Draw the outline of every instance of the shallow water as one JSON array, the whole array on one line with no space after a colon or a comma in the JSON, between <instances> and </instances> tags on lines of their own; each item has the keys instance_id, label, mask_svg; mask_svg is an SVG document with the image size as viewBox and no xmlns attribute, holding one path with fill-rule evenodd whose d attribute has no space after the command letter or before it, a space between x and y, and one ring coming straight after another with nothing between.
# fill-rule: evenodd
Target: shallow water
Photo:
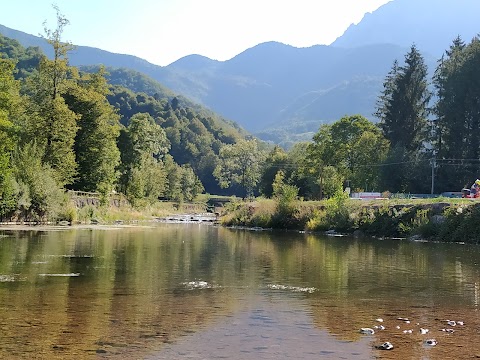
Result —
<instances>
[{"instance_id":1,"label":"shallow water","mask_svg":"<svg viewBox=\"0 0 480 360\"><path fill-rule=\"evenodd\" d=\"M420 243L396 240L352 239L292 233L233 230L206 225L160 224L150 227L137 227L58 229L34 231L0 230L0 358L73 359L367 359L466 359L480 356L478 307L480 283L480 247L454 244ZM383 325L386 330L376 330L374 335L360 334L359 328ZM395 347L391 352L374 347L389 340ZM437 339L437 346L424 345L425 339ZM464 321L464 325L449 326L447 320ZM420 328L429 328L428 334L420 334ZM450 328L455 332L440 331Z\"/></svg>"}]
</instances>

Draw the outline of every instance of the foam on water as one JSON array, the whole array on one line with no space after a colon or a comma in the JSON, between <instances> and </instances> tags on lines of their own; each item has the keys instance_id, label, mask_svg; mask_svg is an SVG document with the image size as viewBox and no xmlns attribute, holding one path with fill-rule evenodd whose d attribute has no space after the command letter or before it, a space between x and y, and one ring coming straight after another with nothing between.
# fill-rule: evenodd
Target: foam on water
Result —
<instances>
[{"instance_id":1,"label":"foam on water","mask_svg":"<svg viewBox=\"0 0 480 360\"><path fill-rule=\"evenodd\" d=\"M294 292L311 293L312 293L318 290L314 287L302 287L290 286L278 284L270 284L266 286L268 289L277 290L281 290Z\"/></svg>"}]
</instances>

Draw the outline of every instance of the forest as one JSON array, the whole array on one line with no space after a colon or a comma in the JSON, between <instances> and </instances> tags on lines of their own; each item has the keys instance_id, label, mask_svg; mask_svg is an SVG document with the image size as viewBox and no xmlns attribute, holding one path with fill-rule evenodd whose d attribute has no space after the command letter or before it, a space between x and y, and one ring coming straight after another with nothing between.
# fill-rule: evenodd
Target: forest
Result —
<instances>
[{"instance_id":1,"label":"forest","mask_svg":"<svg viewBox=\"0 0 480 360\"><path fill-rule=\"evenodd\" d=\"M146 77L127 69L107 69L101 66L79 69L68 64L68 53L74 47L60 39L68 21L57 9L57 26L55 30L45 29L45 38L53 48L53 58L48 58L36 47L23 48L17 41L0 36L0 219L60 219L68 190L100 193L105 202L112 193L122 193L133 206L142 206L163 199L181 202L194 200L201 192L247 197L261 195L265 197L315 199L332 197L347 185L357 191L378 191L394 193L436 193L459 190L479 177L480 151L480 41L477 37L467 44L457 37L439 61L431 77L419 50L413 44L401 63L395 60L376 102L375 123L358 114L348 115L333 123L322 125L311 141L297 143L287 151L278 146L260 141L230 122L180 96L175 95Z\"/></svg>"}]
</instances>

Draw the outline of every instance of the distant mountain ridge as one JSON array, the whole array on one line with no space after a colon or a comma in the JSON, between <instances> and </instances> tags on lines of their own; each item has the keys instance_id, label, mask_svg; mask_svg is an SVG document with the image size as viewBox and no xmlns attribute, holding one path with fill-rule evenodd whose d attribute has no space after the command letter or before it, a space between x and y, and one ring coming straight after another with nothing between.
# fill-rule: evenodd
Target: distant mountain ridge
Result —
<instances>
[{"instance_id":1,"label":"distant mountain ridge","mask_svg":"<svg viewBox=\"0 0 480 360\"><path fill-rule=\"evenodd\" d=\"M403 46L410 46L413 42L423 52L439 58L450 45L453 39L459 36L467 42L480 33L480 27L477 16L480 12L480 0L394 0L382 6L372 13L367 13L357 25L352 25L337 39L330 45L341 47L354 47L375 44L388 43Z\"/></svg>"},{"instance_id":2,"label":"distant mountain ridge","mask_svg":"<svg viewBox=\"0 0 480 360\"><path fill-rule=\"evenodd\" d=\"M310 138L322 123L332 122L348 114L361 114L373 120L374 107L383 82L395 59L403 63L403 57L414 42L425 58L429 71L433 73L437 60L448 47L456 36L460 35L467 42L480 31L480 25L475 18L480 11L480 1L476 0L393 0L372 13L366 14L359 24L350 26L331 46L319 45L306 48L297 48L276 42L263 43L246 50L227 61L216 61L200 55L188 55L165 67L155 65L134 56L114 54L98 49L80 46L68 56L72 65L96 65L103 62L106 66L131 68L148 76L170 89L204 105L224 117L233 120L248 130L258 134L263 138L288 146L293 141ZM37 45L45 49L45 40L0 26L0 32L19 41L24 45Z\"/></svg>"}]
</instances>

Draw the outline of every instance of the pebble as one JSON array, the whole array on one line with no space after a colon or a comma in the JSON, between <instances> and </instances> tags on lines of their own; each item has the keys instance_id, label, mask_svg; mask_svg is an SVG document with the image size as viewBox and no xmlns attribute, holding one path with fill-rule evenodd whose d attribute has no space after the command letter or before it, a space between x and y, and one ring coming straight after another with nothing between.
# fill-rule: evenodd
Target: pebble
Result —
<instances>
[{"instance_id":1,"label":"pebble","mask_svg":"<svg viewBox=\"0 0 480 360\"><path fill-rule=\"evenodd\" d=\"M364 334L371 335L375 334L375 331L373 329L369 328L361 328L360 331L360 333Z\"/></svg>"},{"instance_id":2,"label":"pebble","mask_svg":"<svg viewBox=\"0 0 480 360\"><path fill-rule=\"evenodd\" d=\"M380 345L376 346L377 349L384 350L392 350L394 348L392 343L388 342L386 342Z\"/></svg>"}]
</instances>

